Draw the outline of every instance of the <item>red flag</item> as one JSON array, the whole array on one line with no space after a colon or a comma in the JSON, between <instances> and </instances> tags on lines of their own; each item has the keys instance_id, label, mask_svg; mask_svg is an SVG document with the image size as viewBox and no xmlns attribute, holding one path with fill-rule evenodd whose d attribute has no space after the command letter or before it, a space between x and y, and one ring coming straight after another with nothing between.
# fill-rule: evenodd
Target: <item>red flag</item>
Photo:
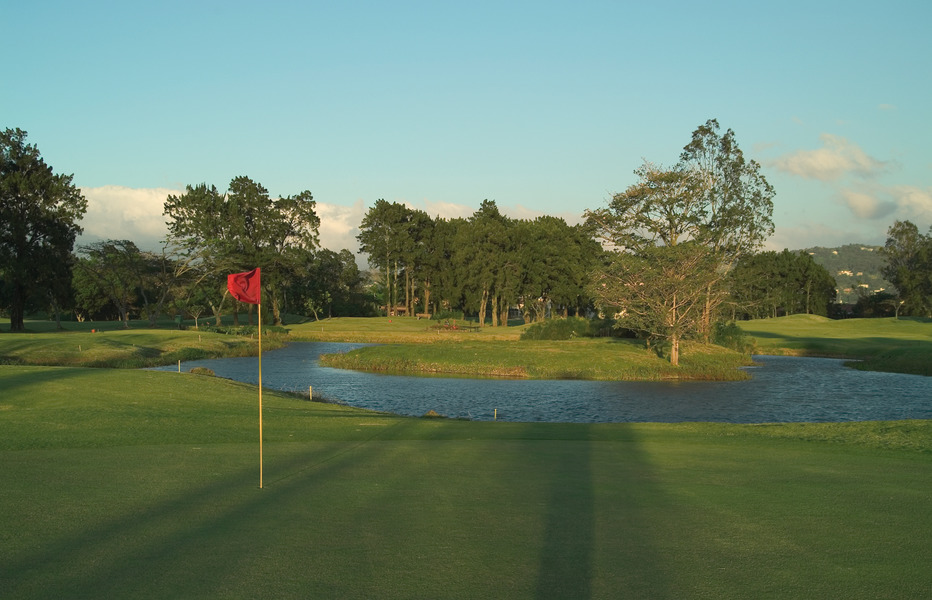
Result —
<instances>
[{"instance_id":1,"label":"red flag","mask_svg":"<svg viewBox=\"0 0 932 600\"><path fill-rule=\"evenodd\" d=\"M228 288L232 296L240 302L254 304L260 304L260 278L261 272L260 267L248 272L228 274Z\"/></svg>"}]
</instances>

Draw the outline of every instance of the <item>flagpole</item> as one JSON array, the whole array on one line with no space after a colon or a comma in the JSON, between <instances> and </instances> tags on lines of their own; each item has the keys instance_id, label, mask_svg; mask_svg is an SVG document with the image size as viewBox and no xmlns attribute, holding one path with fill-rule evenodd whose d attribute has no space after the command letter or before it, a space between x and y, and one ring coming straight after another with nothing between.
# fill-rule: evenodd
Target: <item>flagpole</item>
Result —
<instances>
[{"instance_id":1,"label":"flagpole","mask_svg":"<svg viewBox=\"0 0 932 600\"><path fill-rule=\"evenodd\" d=\"M263 455L262 451L263 441L262 412L262 343L261 324L262 320L261 311L261 300L258 304L258 327L259 349L258 369L259 371L258 379L259 395L259 447L260 469L260 474L259 487L263 489Z\"/></svg>"}]
</instances>

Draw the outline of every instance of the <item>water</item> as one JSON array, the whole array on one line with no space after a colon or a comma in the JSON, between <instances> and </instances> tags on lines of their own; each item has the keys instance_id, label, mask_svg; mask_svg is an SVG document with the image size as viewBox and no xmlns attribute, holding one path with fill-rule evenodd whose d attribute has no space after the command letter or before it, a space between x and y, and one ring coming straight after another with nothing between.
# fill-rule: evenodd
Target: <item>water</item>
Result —
<instances>
[{"instance_id":1,"label":"water","mask_svg":"<svg viewBox=\"0 0 932 600\"><path fill-rule=\"evenodd\" d=\"M666 422L703 421L745 423L776 422L825 422L932 418L932 377L859 371L842 366L844 361L832 359L758 356L754 358L761 366L749 368L752 380L737 382L620 382L511 380L394 376L348 371L318 366L318 356L323 353L346 352L363 344L323 343L293 343L283 348L263 353L263 385L267 388L306 393L313 385L314 395L358 407L419 417L431 409L445 416L484 420L501 420L525 422ZM219 376L256 384L259 376L257 357L193 361L181 364L184 371L200 365L211 369ZM177 366L159 369L176 370Z\"/></svg>"}]
</instances>

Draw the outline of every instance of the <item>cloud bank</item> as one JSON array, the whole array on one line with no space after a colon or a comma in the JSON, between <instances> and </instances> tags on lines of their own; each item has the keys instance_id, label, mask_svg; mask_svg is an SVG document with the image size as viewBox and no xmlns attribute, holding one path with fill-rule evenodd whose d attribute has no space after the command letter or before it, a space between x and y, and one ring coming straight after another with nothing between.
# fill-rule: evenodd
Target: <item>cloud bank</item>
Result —
<instances>
[{"instance_id":1,"label":"cloud bank","mask_svg":"<svg viewBox=\"0 0 932 600\"><path fill-rule=\"evenodd\" d=\"M183 190L160 188L131 188L120 186L105 186L80 188L88 203L87 210L81 222L84 231L78 240L79 245L107 239L125 239L133 241L140 249L152 251L159 250L168 232L163 209L165 201L169 195L182 194ZM346 248L356 252L358 246L355 237L366 208L360 200L350 207L318 202L315 209L322 222L319 230L321 246L338 251Z\"/></svg>"},{"instance_id":2,"label":"cloud bank","mask_svg":"<svg viewBox=\"0 0 932 600\"><path fill-rule=\"evenodd\" d=\"M850 175L856 175L862 177L871 177L885 171L887 164L868 155L857 145L844 138L825 133L820 136L823 146L815 150L802 150L783 156L771 161L771 165L784 172L799 177L829 181L837 180Z\"/></svg>"}]
</instances>

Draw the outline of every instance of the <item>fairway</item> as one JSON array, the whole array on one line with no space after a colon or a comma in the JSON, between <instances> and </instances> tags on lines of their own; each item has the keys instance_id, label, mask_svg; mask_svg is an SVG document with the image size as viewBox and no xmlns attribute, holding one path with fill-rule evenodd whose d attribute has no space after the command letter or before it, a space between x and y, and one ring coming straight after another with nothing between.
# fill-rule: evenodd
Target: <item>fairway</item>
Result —
<instances>
[{"instance_id":1,"label":"fairway","mask_svg":"<svg viewBox=\"0 0 932 600\"><path fill-rule=\"evenodd\" d=\"M4 598L751 598L922 598L932 585L926 566L932 556L932 430L928 421L768 426L616 424L601 425L494 423L396 417L265 392L265 488L258 489L257 397L255 387L191 374L17 366L0 366L0 458L4 482L0 492L0 585Z\"/></svg>"}]
</instances>

